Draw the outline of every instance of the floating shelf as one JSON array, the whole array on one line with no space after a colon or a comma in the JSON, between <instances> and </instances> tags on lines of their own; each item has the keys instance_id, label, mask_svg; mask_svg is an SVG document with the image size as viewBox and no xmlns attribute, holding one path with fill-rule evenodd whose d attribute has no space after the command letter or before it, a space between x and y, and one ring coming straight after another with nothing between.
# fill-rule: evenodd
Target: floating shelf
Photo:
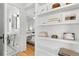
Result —
<instances>
[{"instance_id":1,"label":"floating shelf","mask_svg":"<svg viewBox=\"0 0 79 59\"><path fill-rule=\"evenodd\" d=\"M56 25L66 25L70 24L68 25L73 24L79 24L79 21L76 22L76 21L72 22L62 22L58 23L46 24L41 24L37 26L45 26Z\"/></svg>"},{"instance_id":2,"label":"floating shelf","mask_svg":"<svg viewBox=\"0 0 79 59\"><path fill-rule=\"evenodd\" d=\"M79 4L77 3L75 4L71 4L60 7L50 10L46 11L47 12L43 12L37 15L39 16L46 15L50 13L54 13L58 12L56 13L60 12L70 10L78 9L79 8Z\"/></svg>"},{"instance_id":3,"label":"floating shelf","mask_svg":"<svg viewBox=\"0 0 79 59\"><path fill-rule=\"evenodd\" d=\"M48 37L36 37L37 39L41 39L46 40L55 41L67 43L74 44L79 44L79 42L75 41L68 40L62 39L55 39Z\"/></svg>"}]
</instances>

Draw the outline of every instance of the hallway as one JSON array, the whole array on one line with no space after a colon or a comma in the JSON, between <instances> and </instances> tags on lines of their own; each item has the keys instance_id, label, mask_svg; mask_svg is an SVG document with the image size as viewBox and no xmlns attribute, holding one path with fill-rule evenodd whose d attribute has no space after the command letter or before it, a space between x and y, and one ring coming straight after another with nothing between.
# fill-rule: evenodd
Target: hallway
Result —
<instances>
[{"instance_id":1,"label":"hallway","mask_svg":"<svg viewBox=\"0 0 79 59\"><path fill-rule=\"evenodd\" d=\"M27 50L22 52L17 53L16 55L19 56L34 56L35 54L35 49L33 45L29 44L27 46Z\"/></svg>"}]
</instances>

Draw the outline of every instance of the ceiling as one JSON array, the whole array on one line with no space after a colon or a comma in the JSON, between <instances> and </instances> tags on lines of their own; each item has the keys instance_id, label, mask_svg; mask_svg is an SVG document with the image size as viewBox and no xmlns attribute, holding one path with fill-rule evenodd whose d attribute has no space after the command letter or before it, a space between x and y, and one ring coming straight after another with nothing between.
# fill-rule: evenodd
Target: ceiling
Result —
<instances>
[{"instance_id":1,"label":"ceiling","mask_svg":"<svg viewBox=\"0 0 79 59\"><path fill-rule=\"evenodd\" d=\"M34 4L32 3L10 3L10 4L15 6L20 9L25 9L32 6Z\"/></svg>"},{"instance_id":2,"label":"ceiling","mask_svg":"<svg viewBox=\"0 0 79 59\"><path fill-rule=\"evenodd\" d=\"M30 17L34 17L35 15L35 3L9 3L12 5L20 9L25 11L26 14ZM38 3L39 6L41 6L47 3Z\"/></svg>"},{"instance_id":3,"label":"ceiling","mask_svg":"<svg viewBox=\"0 0 79 59\"><path fill-rule=\"evenodd\" d=\"M9 3L12 5L24 11L25 11L25 12L27 19L28 23L32 23L34 21L33 17L35 16L35 3ZM46 3L39 3L39 6L41 6L45 4Z\"/></svg>"},{"instance_id":4,"label":"ceiling","mask_svg":"<svg viewBox=\"0 0 79 59\"><path fill-rule=\"evenodd\" d=\"M9 3L12 5L24 11L25 11L26 14L30 17L34 17L35 13L35 3Z\"/></svg>"}]
</instances>

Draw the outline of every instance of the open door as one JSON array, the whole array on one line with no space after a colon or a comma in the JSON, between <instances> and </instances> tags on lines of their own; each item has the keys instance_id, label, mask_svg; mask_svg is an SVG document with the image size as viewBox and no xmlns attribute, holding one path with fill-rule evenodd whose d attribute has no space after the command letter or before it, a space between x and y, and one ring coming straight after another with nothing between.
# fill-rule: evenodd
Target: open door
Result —
<instances>
[{"instance_id":1,"label":"open door","mask_svg":"<svg viewBox=\"0 0 79 59\"><path fill-rule=\"evenodd\" d=\"M0 3L0 56L3 56L4 54L4 16L5 18L4 13L4 4L2 3Z\"/></svg>"}]
</instances>

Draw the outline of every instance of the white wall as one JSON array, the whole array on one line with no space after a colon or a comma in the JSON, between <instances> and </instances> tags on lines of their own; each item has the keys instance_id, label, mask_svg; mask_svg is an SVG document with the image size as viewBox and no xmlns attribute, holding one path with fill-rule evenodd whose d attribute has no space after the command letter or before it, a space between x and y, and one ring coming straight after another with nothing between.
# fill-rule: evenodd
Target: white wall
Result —
<instances>
[{"instance_id":1,"label":"white wall","mask_svg":"<svg viewBox=\"0 0 79 59\"><path fill-rule=\"evenodd\" d=\"M31 27L34 23L34 19L31 17L27 16L27 22L30 27L31 24Z\"/></svg>"}]
</instances>

